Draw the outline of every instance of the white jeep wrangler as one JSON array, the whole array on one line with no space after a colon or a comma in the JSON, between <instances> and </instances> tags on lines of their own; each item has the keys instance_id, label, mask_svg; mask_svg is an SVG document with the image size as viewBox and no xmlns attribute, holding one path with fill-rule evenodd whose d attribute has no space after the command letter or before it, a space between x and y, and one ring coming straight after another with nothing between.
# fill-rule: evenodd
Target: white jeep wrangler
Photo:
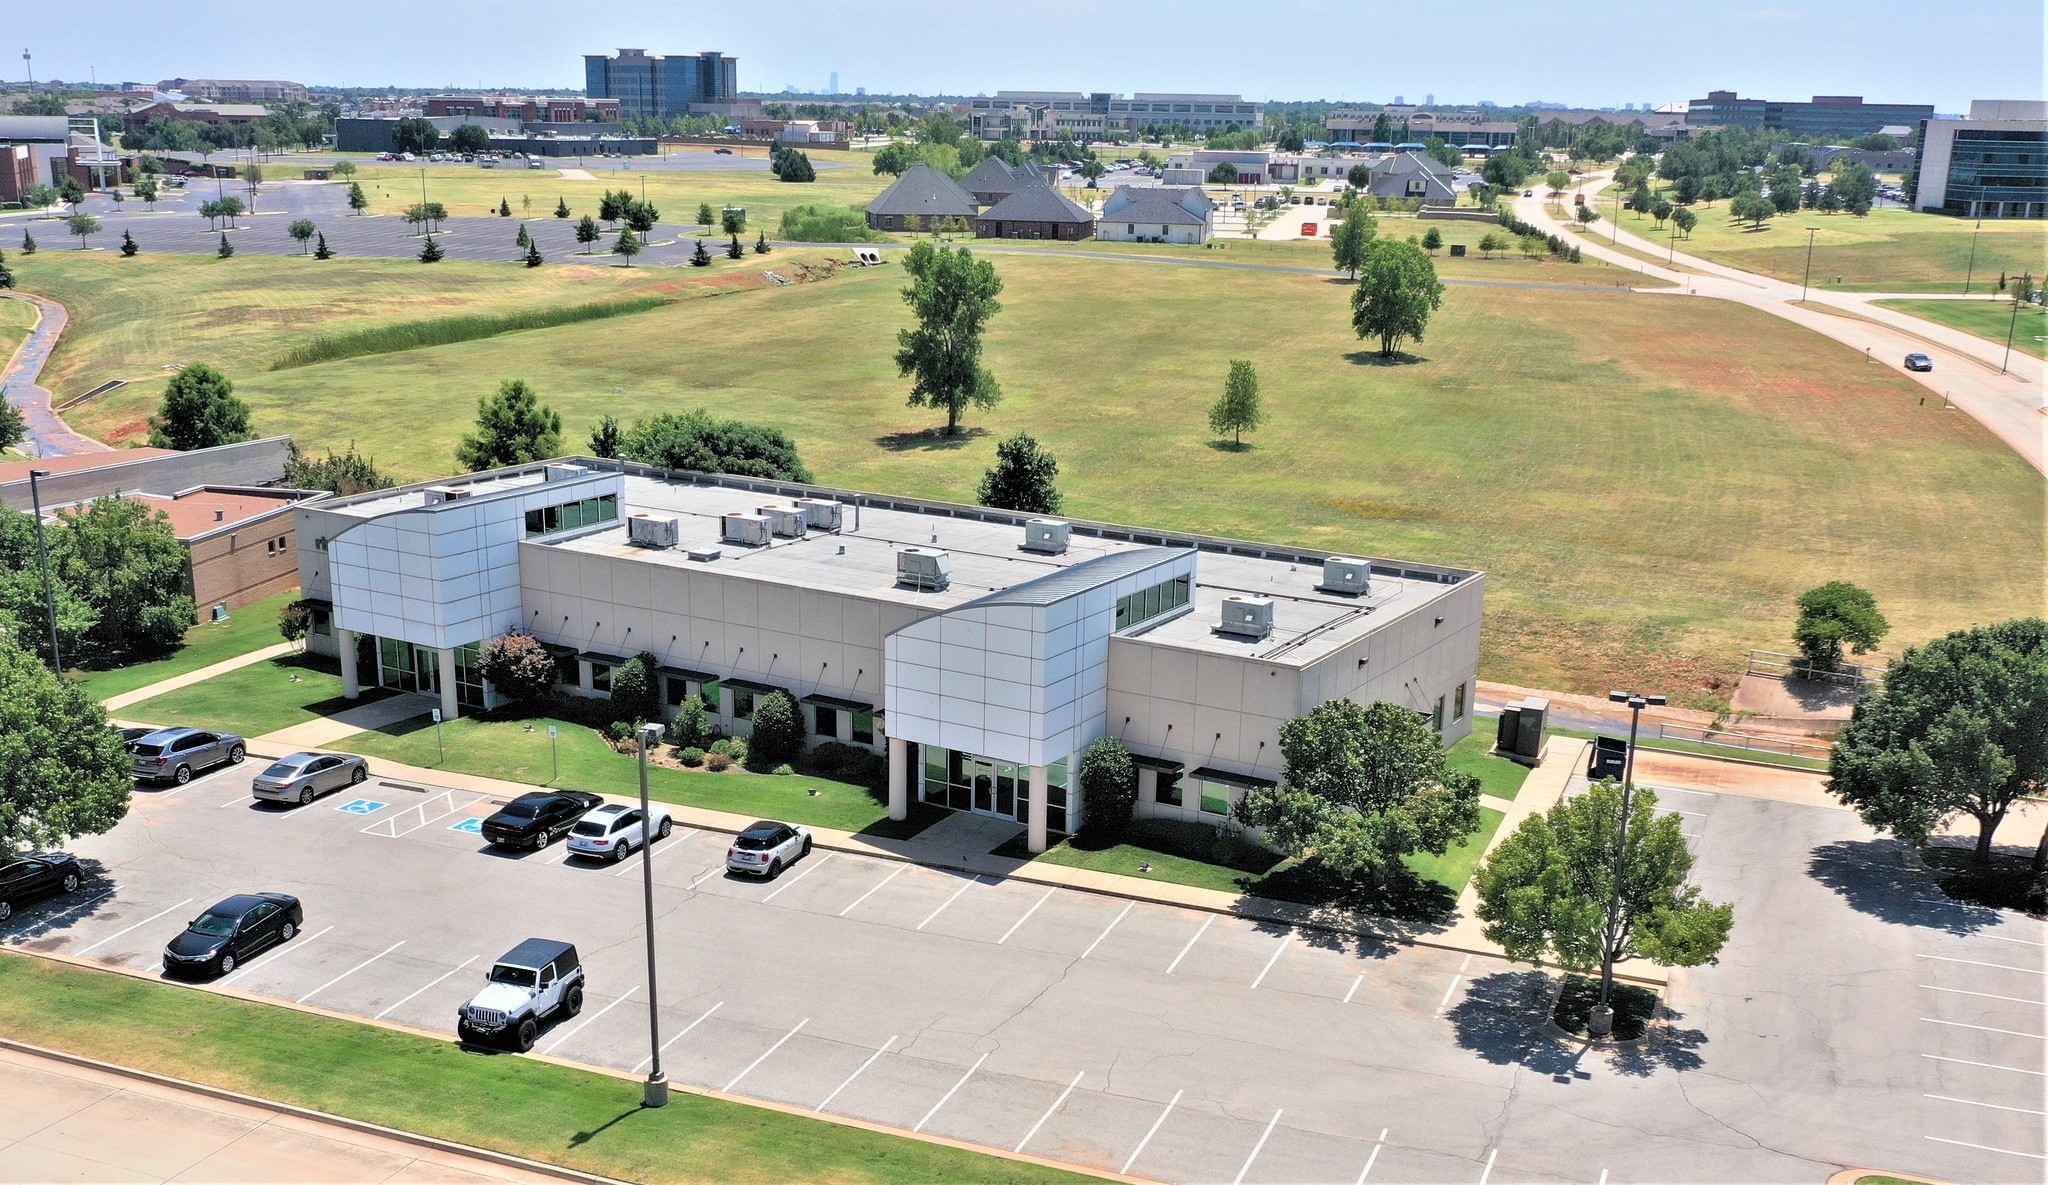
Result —
<instances>
[{"instance_id":1,"label":"white jeep wrangler","mask_svg":"<svg viewBox=\"0 0 2048 1185\"><path fill-rule=\"evenodd\" d=\"M527 939L496 961L491 969L486 986L458 1009L457 1032L458 1040L473 1044L507 1042L520 1053L530 1050L536 1042L541 1021L550 1016L574 1017L583 1009L585 976L573 944L545 939Z\"/></svg>"}]
</instances>

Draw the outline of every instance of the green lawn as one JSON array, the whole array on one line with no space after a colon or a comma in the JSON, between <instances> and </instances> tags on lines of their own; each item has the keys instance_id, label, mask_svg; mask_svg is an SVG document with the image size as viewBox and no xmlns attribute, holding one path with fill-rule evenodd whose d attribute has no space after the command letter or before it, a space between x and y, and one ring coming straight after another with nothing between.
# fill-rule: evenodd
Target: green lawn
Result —
<instances>
[{"instance_id":1,"label":"green lawn","mask_svg":"<svg viewBox=\"0 0 2048 1185\"><path fill-rule=\"evenodd\" d=\"M546 717L517 720L464 717L439 726L440 743L433 723L417 719L347 738L334 748L427 768L441 768L524 783L623 794L638 793L637 759L611 749L589 726ZM778 775L732 771L719 773L655 766L650 769L649 795L661 801L887 837L907 837L937 818L922 810L900 825L888 820L886 795L858 785L808 774ZM546 730L556 726L559 777Z\"/></svg>"},{"instance_id":2,"label":"green lawn","mask_svg":"<svg viewBox=\"0 0 2048 1185\"><path fill-rule=\"evenodd\" d=\"M2002 346L2010 339L2015 358L2024 352L2038 357L2048 357L2048 310L2036 305L2019 305L2007 300L1886 300L1877 303L1982 337Z\"/></svg>"},{"instance_id":3,"label":"green lawn","mask_svg":"<svg viewBox=\"0 0 2048 1185\"><path fill-rule=\"evenodd\" d=\"M1479 778L1482 793L1503 799L1513 800L1529 774L1529 768L1492 753L1494 731L1492 720L1475 720L1472 732L1451 747L1447 755L1448 764L1455 770L1471 774Z\"/></svg>"},{"instance_id":4,"label":"green lawn","mask_svg":"<svg viewBox=\"0 0 2048 1185\"><path fill-rule=\"evenodd\" d=\"M621 1180L674 1183L819 1181L877 1183L948 1181L1027 1182L1083 1180L1074 1174L677 1091L665 1109L639 1108L639 1083L526 1058L465 1051L454 1043L8 953L0 958L0 1033L34 1044L416 1133L491 1149Z\"/></svg>"},{"instance_id":5,"label":"green lawn","mask_svg":"<svg viewBox=\"0 0 2048 1185\"><path fill-rule=\"evenodd\" d=\"M1445 886L1454 896L1462 891L1471 878L1489 843L1505 817L1505 812L1482 806L1480 828L1460 844L1451 847L1441 856L1422 853L1409 856L1404 861L1421 879Z\"/></svg>"},{"instance_id":6,"label":"green lawn","mask_svg":"<svg viewBox=\"0 0 2048 1185\"><path fill-rule=\"evenodd\" d=\"M35 324L38 316L35 306L24 300L0 299L0 367L4 367Z\"/></svg>"},{"instance_id":7,"label":"green lawn","mask_svg":"<svg viewBox=\"0 0 2048 1185\"><path fill-rule=\"evenodd\" d=\"M195 684L132 704L116 713L121 718L165 726L187 726L230 730L250 738L333 714L389 693L373 688L364 689L364 701L343 700L339 669L330 669L323 660L294 655L250 664Z\"/></svg>"},{"instance_id":8,"label":"green lawn","mask_svg":"<svg viewBox=\"0 0 2048 1185\"><path fill-rule=\"evenodd\" d=\"M284 641L276 628L282 608L300 597L297 591L279 594L233 612L225 623L199 623L186 632L182 648L161 658L101 669L74 670L70 672L95 698L106 699Z\"/></svg>"}]
</instances>

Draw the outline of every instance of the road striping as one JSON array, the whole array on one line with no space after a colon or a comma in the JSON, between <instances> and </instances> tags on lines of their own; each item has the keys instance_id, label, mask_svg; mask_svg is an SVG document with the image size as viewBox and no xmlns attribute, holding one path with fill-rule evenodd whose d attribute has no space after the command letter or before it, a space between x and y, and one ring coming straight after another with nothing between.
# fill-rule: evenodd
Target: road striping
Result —
<instances>
[{"instance_id":1,"label":"road striping","mask_svg":"<svg viewBox=\"0 0 2048 1185\"><path fill-rule=\"evenodd\" d=\"M925 1126L950 1099L965 1084L987 1059L989 1053L985 1051L957 1082L932 1107L911 1130L915 1133L921 1132Z\"/></svg>"},{"instance_id":2,"label":"road striping","mask_svg":"<svg viewBox=\"0 0 2048 1185\"><path fill-rule=\"evenodd\" d=\"M602 1009L586 1018L553 1041L542 1053L551 1054L559 1047L610 1010L627 1001L639 990L639 986L635 985Z\"/></svg>"},{"instance_id":3,"label":"road striping","mask_svg":"<svg viewBox=\"0 0 2048 1185\"><path fill-rule=\"evenodd\" d=\"M805 1018L752 1062L729 1082L724 1089L724 1093L731 1093L738 1084L743 1079L806 1025L810 1018Z\"/></svg>"},{"instance_id":4,"label":"road striping","mask_svg":"<svg viewBox=\"0 0 2048 1185\"><path fill-rule=\"evenodd\" d=\"M565 843L561 851L553 858L545 862L546 866L560 865L573 855L581 855Z\"/></svg>"},{"instance_id":5,"label":"road striping","mask_svg":"<svg viewBox=\"0 0 2048 1185\"><path fill-rule=\"evenodd\" d=\"M1473 956L1467 953L1459 969L1458 973L1454 974L1446 991L1436 1010L1437 1015L1441 1016L1447 1008L1451 998L1469 965Z\"/></svg>"},{"instance_id":6,"label":"road striping","mask_svg":"<svg viewBox=\"0 0 2048 1185\"><path fill-rule=\"evenodd\" d=\"M722 864L699 876L689 884L688 889L695 890L700 884L716 875L720 875L728 871Z\"/></svg>"},{"instance_id":7,"label":"road striping","mask_svg":"<svg viewBox=\"0 0 2048 1185\"><path fill-rule=\"evenodd\" d=\"M843 917L899 875L908 868L909 864L901 864L885 878L862 894L846 907L839 912L838 916Z\"/></svg>"},{"instance_id":8,"label":"road striping","mask_svg":"<svg viewBox=\"0 0 2048 1185\"><path fill-rule=\"evenodd\" d=\"M2048 971L1973 960L1916 953L1915 957L1925 959L1999 969L2041 976L2048 976Z\"/></svg>"},{"instance_id":9,"label":"road striping","mask_svg":"<svg viewBox=\"0 0 2048 1185\"><path fill-rule=\"evenodd\" d=\"M461 971L482 956L472 956L455 968L445 973L431 982L381 1011L373 1019L381 1020L390 1013L450 977Z\"/></svg>"},{"instance_id":10,"label":"road striping","mask_svg":"<svg viewBox=\"0 0 2048 1185\"><path fill-rule=\"evenodd\" d=\"M1184 1093L1178 1089L1173 1097L1129 1157L1120 1170L1122 1174L1128 1175L1133 1165L1174 1108Z\"/></svg>"},{"instance_id":11,"label":"road striping","mask_svg":"<svg viewBox=\"0 0 2048 1185\"><path fill-rule=\"evenodd\" d=\"M2009 1155L2024 1157L2040 1160L2048 1160L2048 1155L2003 1149L1990 1146L1932 1136L1924 1136L1929 1140L1942 1143Z\"/></svg>"},{"instance_id":12,"label":"road striping","mask_svg":"<svg viewBox=\"0 0 2048 1185\"><path fill-rule=\"evenodd\" d=\"M979 882L979 874L972 877L951 896L915 927L919 932L970 888Z\"/></svg>"},{"instance_id":13,"label":"road striping","mask_svg":"<svg viewBox=\"0 0 2048 1185\"><path fill-rule=\"evenodd\" d=\"M1135 906L1135 902L1128 902L1123 909L1095 939L1081 955L1080 959L1086 959Z\"/></svg>"},{"instance_id":14,"label":"road striping","mask_svg":"<svg viewBox=\"0 0 2048 1185\"><path fill-rule=\"evenodd\" d=\"M866 1059L844 1080L814 1108L814 1113L822 1113L827 1105L875 1061L887 1051L899 1035L892 1035Z\"/></svg>"},{"instance_id":15,"label":"road striping","mask_svg":"<svg viewBox=\"0 0 2048 1185\"><path fill-rule=\"evenodd\" d=\"M1939 1019L1922 1017L1923 1022L1966 1028L2012 1036L2028 1038L2039 1040L2048 1040L2043 1035L1970 1024Z\"/></svg>"},{"instance_id":16,"label":"road striping","mask_svg":"<svg viewBox=\"0 0 2048 1185\"><path fill-rule=\"evenodd\" d=\"M720 1000L676 1034L672 1036L660 1046L658 1052L665 1052L724 1005ZM642 1059L634 1068L633 1073L638 1074L653 1061L653 1055Z\"/></svg>"},{"instance_id":17,"label":"road striping","mask_svg":"<svg viewBox=\"0 0 2048 1185\"><path fill-rule=\"evenodd\" d=\"M1073 1080L1060 1094L1053 1103L1012 1150L1021 1154L1025 1146L1051 1116L1056 1113L1077 1086L1085 1073L1085 1070L1076 1074Z\"/></svg>"},{"instance_id":18,"label":"road striping","mask_svg":"<svg viewBox=\"0 0 2048 1185\"><path fill-rule=\"evenodd\" d=\"M2010 1112L2041 1116L2048 1115L2048 1111L2002 1105L1982 1102L1950 1096L1946 1096L1923 1092L1923 1097L1938 1100Z\"/></svg>"},{"instance_id":19,"label":"road striping","mask_svg":"<svg viewBox=\"0 0 2048 1185\"><path fill-rule=\"evenodd\" d=\"M1982 1068L1990 1068L2038 1076L2048 1076L2048 1071L2035 1070L1989 1063L1985 1063L1931 1054L1921 1054L1925 1058L1941 1061L1974 1066Z\"/></svg>"},{"instance_id":20,"label":"road striping","mask_svg":"<svg viewBox=\"0 0 2048 1185\"><path fill-rule=\"evenodd\" d=\"M635 865L622 860L622 867L612 875L616 877L625 875L634 870ZM697 829L693 828L671 837L674 841L681 841L696 833ZM647 858L650 861L659 856L664 849L655 846L650 852ZM657 839L656 844L663 842Z\"/></svg>"},{"instance_id":21,"label":"road striping","mask_svg":"<svg viewBox=\"0 0 2048 1185\"><path fill-rule=\"evenodd\" d=\"M1362 972L1355 978L1353 983L1345 995L1342 1002L1345 1004L1349 1004L1358 989L1362 984L1364 976Z\"/></svg>"},{"instance_id":22,"label":"road striping","mask_svg":"<svg viewBox=\"0 0 2048 1185\"><path fill-rule=\"evenodd\" d=\"M1166 970L1166 974L1172 974L1179 964L1215 919L1215 915L1211 914L1206 917L1202 925L1179 953Z\"/></svg>"},{"instance_id":23,"label":"road striping","mask_svg":"<svg viewBox=\"0 0 2048 1185\"><path fill-rule=\"evenodd\" d=\"M1962 994L2011 1002L2018 1002L2040 1007L2048 1006L2048 1002L2031 999L1942 987L1934 985L1921 984L1917 986L1924 989L1956 994Z\"/></svg>"},{"instance_id":24,"label":"road striping","mask_svg":"<svg viewBox=\"0 0 2048 1185\"><path fill-rule=\"evenodd\" d=\"M1283 1111L1277 1109L1233 1181L1231 1185L1241 1185L1250 1167L1265 1145Z\"/></svg>"},{"instance_id":25,"label":"road striping","mask_svg":"<svg viewBox=\"0 0 2048 1185\"><path fill-rule=\"evenodd\" d=\"M996 945L1002 945L1054 894L1056 888L1048 888L1045 894L1026 911L1004 934L998 941Z\"/></svg>"},{"instance_id":26,"label":"road striping","mask_svg":"<svg viewBox=\"0 0 2048 1185\"><path fill-rule=\"evenodd\" d=\"M1603 1167L1599 1178L1598 1185L1606 1185L1608 1177L1608 1170Z\"/></svg>"},{"instance_id":27,"label":"road striping","mask_svg":"<svg viewBox=\"0 0 2048 1185\"><path fill-rule=\"evenodd\" d=\"M837 853L827 852L816 863L809 866L795 876L790 878L760 900L764 903L770 901L790 887L796 884L829 861Z\"/></svg>"},{"instance_id":28,"label":"road striping","mask_svg":"<svg viewBox=\"0 0 2048 1185\"><path fill-rule=\"evenodd\" d=\"M2003 941L2037 947L2041 947L2048 944L2024 939L2001 935L1984 933L1970 935L1970 937Z\"/></svg>"},{"instance_id":29,"label":"road striping","mask_svg":"<svg viewBox=\"0 0 2048 1185\"><path fill-rule=\"evenodd\" d=\"M293 950L302 948L332 930L334 926L330 925L309 936L303 936L296 945L287 947L270 961L273 966L277 958L286 956ZM224 979L220 980L218 986L225 987L250 972L256 965L254 962L243 965L241 969Z\"/></svg>"},{"instance_id":30,"label":"road striping","mask_svg":"<svg viewBox=\"0 0 2048 1185\"><path fill-rule=\"evenodd\" d=\"M113 895L115 890L109 889L92 898L79 902L75 902L40 919L41 925L54 922L68 914L87 908ZM20 939L10 936L7 940L13 944L18 944Z\"/></svg>"},{"instance_id":31,"label":"road striping","mask_svg":"<svg viewBox=\"0 0 2048 1185\"><path fill-rule=\"evenodd\" d=\"M95 949L149 923L154 921L190 903L192 898L188 898L114 934L101 939L77 952L79 956L83 956Z\"/></svg>"},{"instance_id":32,"label":"road striping","mask_svg":"<svg viewBox=\"0 0 2048 1185\"><path fill-rule=\"evenodd\" d=\"M1269 959L1251 985L1252 990L1256 990L1275 964L1294 936L1294 932L1291 928L1282 938Z\"/></svg>"},{"instance_id":33,"label":"road striping","mask_svg":"<svg viewBox=\"0 0 2048 1185\"><path fill-rule=\"evenodd\" d=\"M1371 1153L1357 1180L1356 1185L1364 1185L1375 1163L1387 1136L1388 1129L1382 1129L1378 1139L1375 1143Z\"/></svg>"},{"instance_id":34,"label":"road striping","mask_svg":"<svg viewBox=\"0 0 2048 1185\"><path fill-rule=\"evenodd\" d=\"M158 799L167 799L203 783L223 773L233 769L237 763L229 762L221 765L207 772L195 775L187 782L181 785L175 785L171 790L155 792L153 796Z\"/></svg>"},{"instance_id":35,"label":"road striping","mask_svg":"<svg viewBox=\"0 0 2048 1185\"><path fill-rule=\"evenodd\" d=\"M1485 1166L1479 1179L1478 1185L1487 1185L1492 1170L1498 1153L1498 1148L1494 1147L1489 1153Z\"/></svg>"},{"instance_id":36,"label":"road striping","mask_svg":"<svg viewBox=\"0 0 2048 1185\"><path fill-rule=\"evenodd\" d=\"M400 940L384 950L360 963L300 997L297 1002L303 1004L313 996L339 982L355 972L371 964L405 944L405 940Z\"/></svg>"}]
</instances>

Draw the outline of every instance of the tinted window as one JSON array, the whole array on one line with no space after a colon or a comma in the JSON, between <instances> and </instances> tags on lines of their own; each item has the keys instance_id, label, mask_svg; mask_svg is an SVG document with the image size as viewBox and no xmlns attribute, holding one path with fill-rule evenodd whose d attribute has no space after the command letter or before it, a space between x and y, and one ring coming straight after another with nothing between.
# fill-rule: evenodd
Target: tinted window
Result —
<instances>
[{"instance_id":1,"label":"tinted window","mask_svg":"<svg viewBox=\"0 0 2048 1185\"><path fill-rule=\"evenodd\" d=\"M514 818L530 818L537 812L537 804L515 802L509 804L500 811L502 815Z\"/></svg>"},{"instance_id":2,"label":"tinted window","mask_svg":"<svg viewBox=\"0 0 2048 1185\"><path fill-rule=\"evenodd\" d=\"M577 824L573 829L573 834L584 836L603 836L607 830L606 824L600 821L584 821Z\"/></svg>"},{"instance_id":3,"label":"tinted window","mask_svg":"<svg viewBox=\"0 0 2048 1185\"><path fill-rule=\"evenodd\" d=\"M153 757L161 755L164 750L162 746L157 744L145 744L139 743L132 746L130 751L136 756Z\"/></svg>"},{"instance_id":4,"label":"tinted window","mask_svg":"<svg viewBox=\"0 0 2048 1185\"><path fill-rule=\"evenodd\" d=\"M207 936L226 936L232 934L240 917L236 915L209 911L193 921L188 928L193 932Z\"/></svg>"},{"instance_id":5,"label":"tinted window","mask_svg":"<svg viewBox=\"0 0 2048 1185\"><path fill-rule=\"evenodd\" d=\"M499 965L493 967L490 977L490 981L518 986L534 986L536 982L536 973L530 969Z\"/></svg>"},{"instance_id":6,"label":"tinted window","mask_svg":"<svg viewBox=\"0 0 2048 1185\"><path fill-rule=\"evenodd\" d=\"M280 761L273 764L266 769L262 776L272 778L289 778L295 776L304 768L314 768L287 761Z\"/></svg>"},{"instance_id":7,"label":"tinted window","mask_svg":"<svg viewBox=\"0 0 2048 1185\"><path fill-rule=\"evenodd\" d=\"M774 846L779 837L772 833L750 832L739 835L736 846L742 850L753 851L765 850Z\"/></svg>"}]
</instances>

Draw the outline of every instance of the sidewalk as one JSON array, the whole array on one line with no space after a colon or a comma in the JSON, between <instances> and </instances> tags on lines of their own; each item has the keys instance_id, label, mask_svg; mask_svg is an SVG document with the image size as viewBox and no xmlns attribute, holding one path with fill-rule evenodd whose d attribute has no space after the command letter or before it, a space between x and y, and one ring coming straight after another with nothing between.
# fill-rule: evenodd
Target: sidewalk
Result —
<instances>
[{"instance_id":1,"label":"sidewalk","mask_svg":"<svg viewBox=\"0 0 2048 1185\"><path fill-rule=\"evenodd\" d=\"M120 709L145 700L201 682L232 670L298 652L298 646L290 641L275 644L108 698L101 705L111 716Z\"/></svg>"}]
</instances>

